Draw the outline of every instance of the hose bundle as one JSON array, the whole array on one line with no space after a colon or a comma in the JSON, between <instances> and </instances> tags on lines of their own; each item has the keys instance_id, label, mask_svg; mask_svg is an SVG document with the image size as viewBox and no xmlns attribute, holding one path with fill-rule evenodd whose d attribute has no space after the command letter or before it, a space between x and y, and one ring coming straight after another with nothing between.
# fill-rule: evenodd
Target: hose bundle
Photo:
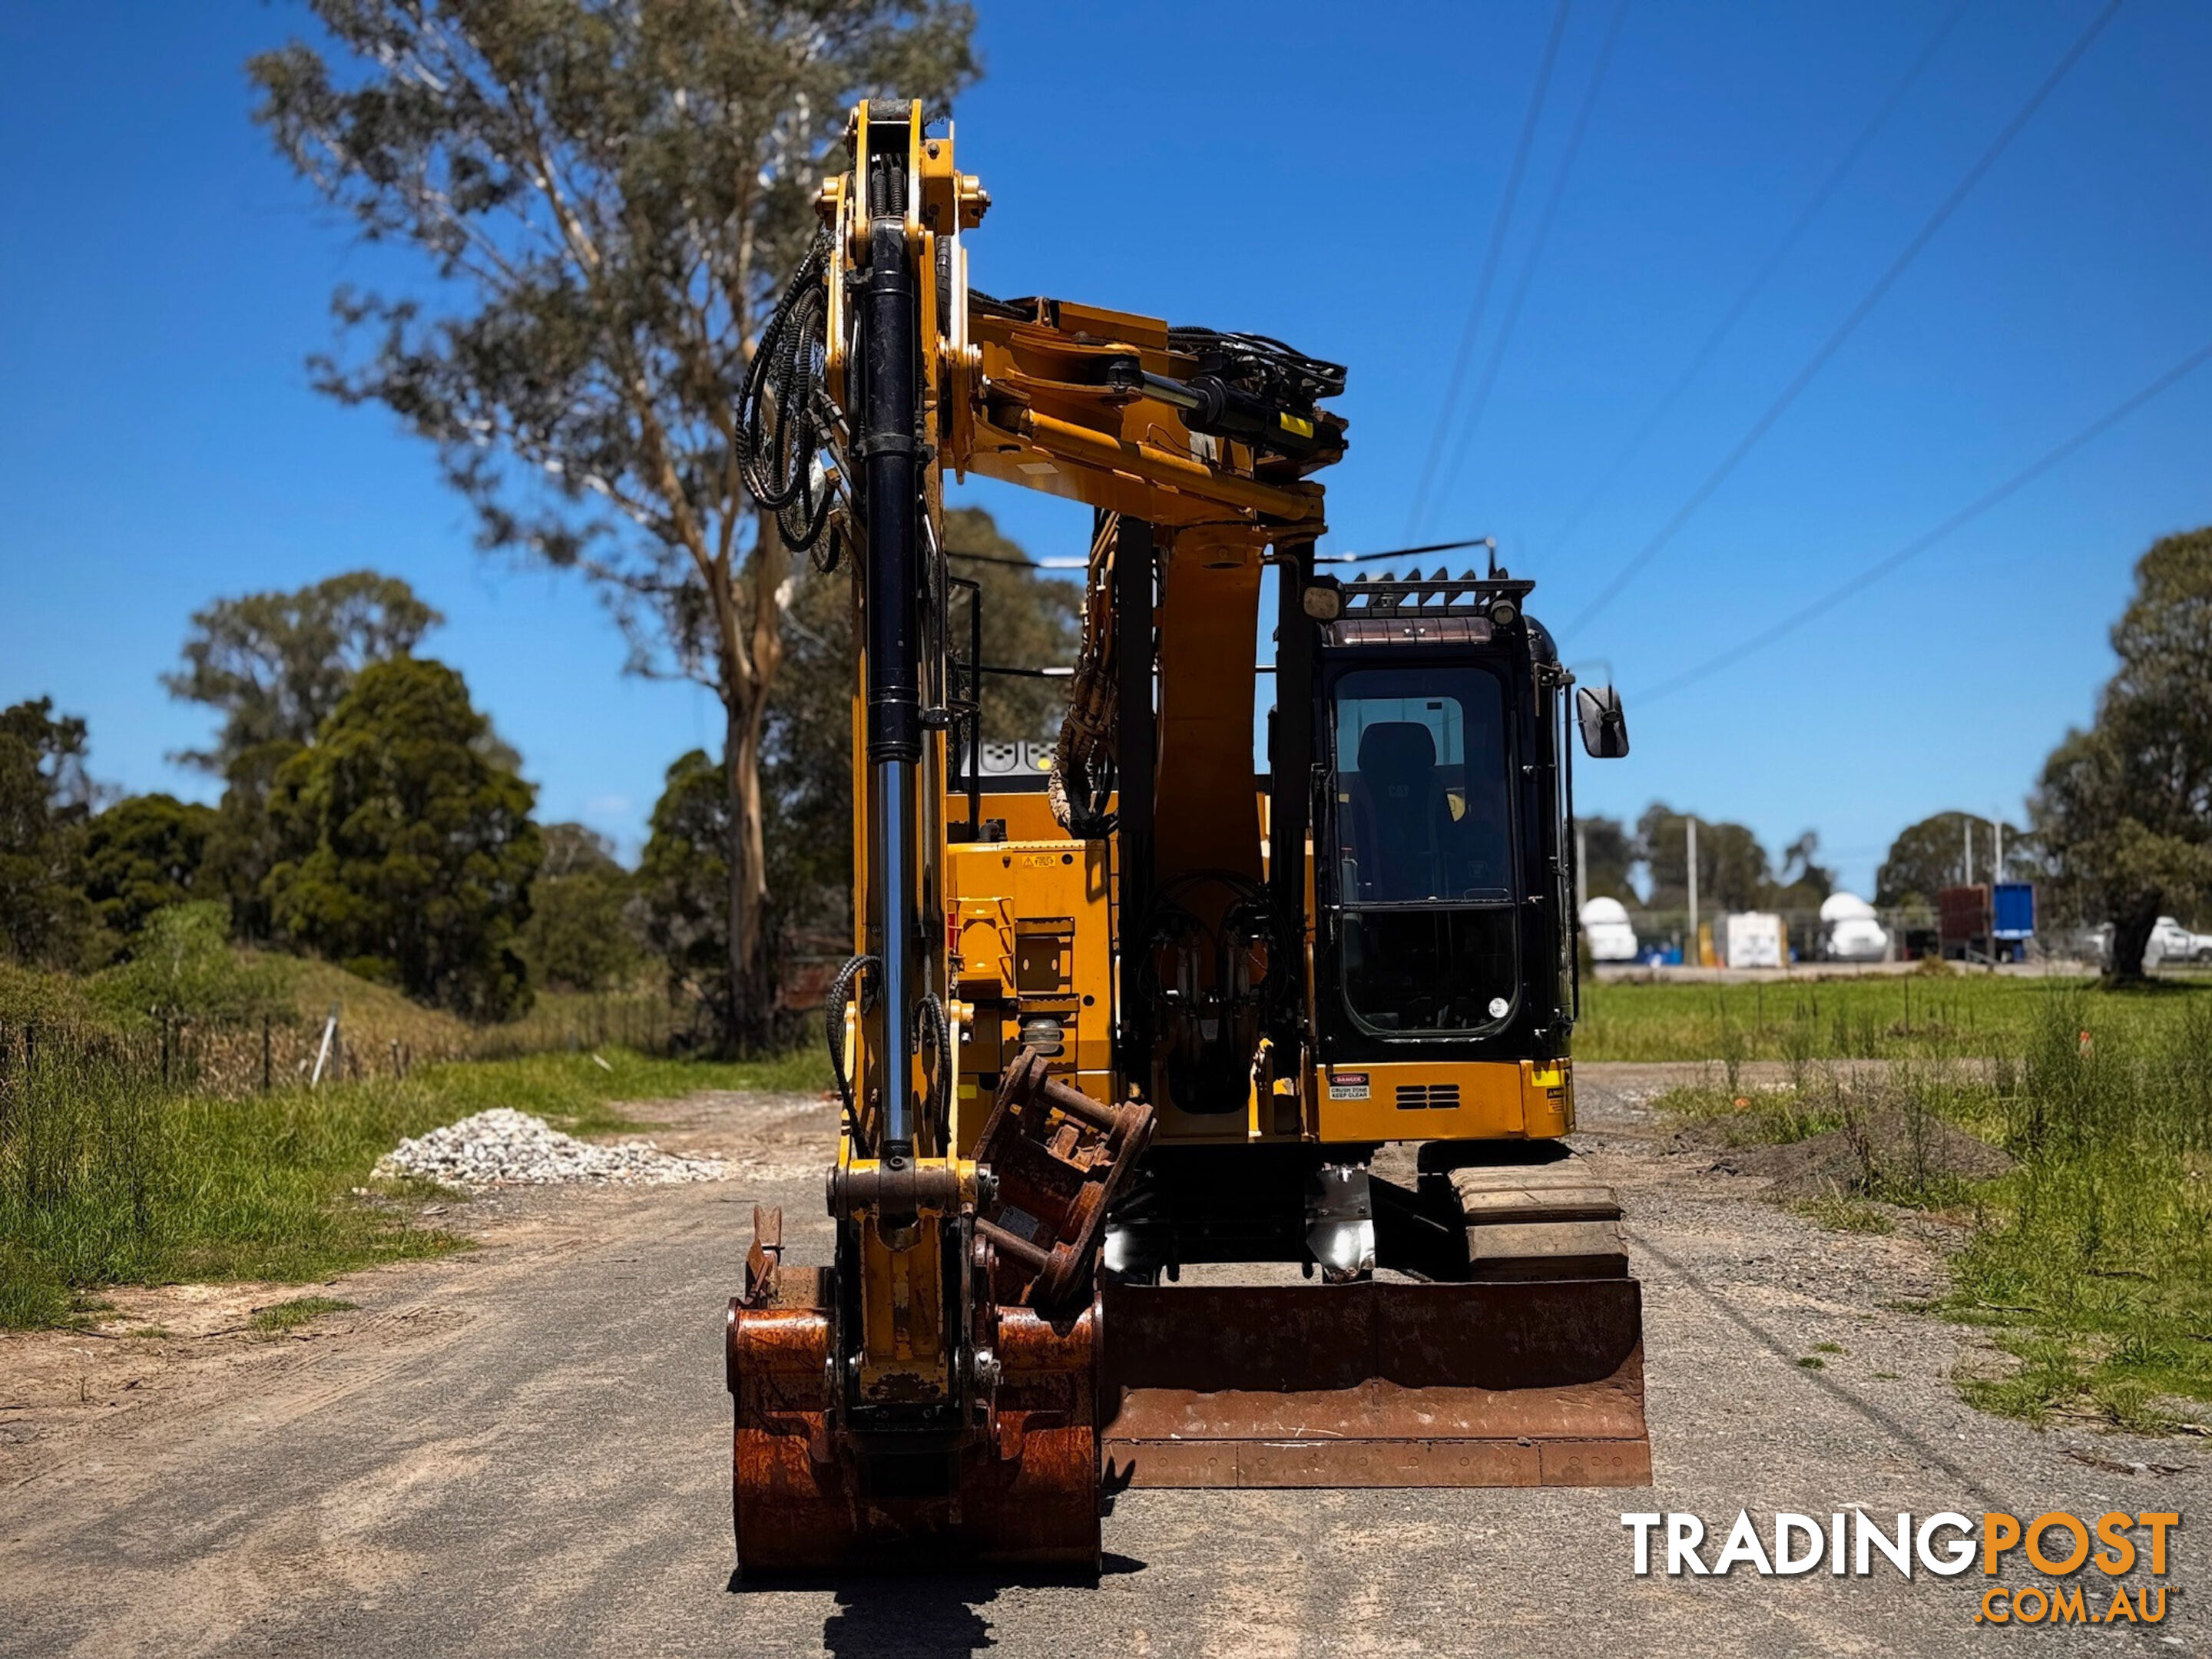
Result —
<instances>
[{"instance_id":1,"label":"hose bundle","mask_svg":"<svg viewBox=\"0 0 2212 1659\"><path fill-rule=\"evenodd\" d=\"M1112 601L1113 556L1120 522L1118 514L1100 514L1092 544L1082 619L1082 639L1048 783L1048 800L1058 825L1077 839L1102 839L1112 832L1115 818L1106 808L1115 785L1115 745L1117 726L1117 653Z\"/></svg>"},{"instance_id":2,"label":"hose bundle","mask_svg":"<svg viewBox=\"0 0 2212 1659\"><path fill-rule=\"evenodd\" d=\"M1343 366L1311 357L1273 337L1255 333L1227 332L1199 326L1177 326L1168 329L1170 349L1199 359L1199 374L1217 376L1224 382L1279 407L1311 410L1319 399L1341 395L1345 388L1346 371Z\"/></svg>"},{"instance_id":3,"label":"hose bundle","mask_svg":"<svg viewBox=\"0 0 2212 1659\"><path fill-rule=\"evenodd\" d=\"M823 1004L823 1031L832 1077L848 1129L857 1134L860 1127L853 1080L845 1073L846 1020L857 988L864 1013L874 1002L873 988L866 981L879 971L880 963L874 955L861 954L848 959L833 981ZM941 1133L949 1124L952 1092L957 1081L951 1072L953 1053L950 1018L944 1002L933 993L924 993L915 1011L921 1018L920 1035L928 1048L929 1099Z\"/></svg>"},{"instance_id":4,"label":"hose bundle","mask_svg":"<svg viewBox=\"0 0 2212 1659\"><path fill-rule=\"evenodd\" d=\"M762 331L739 394L738 437L744 481L757 503L776 514L785 544L799 551L815 548L830 520L836 489L822 452L832 449L838 416L825 392L828 294L824 278L832 251L828 231L819 231ZM824 572L836 568L839 551L834 533L814 562Z\"/></svg>"}]
</instances>

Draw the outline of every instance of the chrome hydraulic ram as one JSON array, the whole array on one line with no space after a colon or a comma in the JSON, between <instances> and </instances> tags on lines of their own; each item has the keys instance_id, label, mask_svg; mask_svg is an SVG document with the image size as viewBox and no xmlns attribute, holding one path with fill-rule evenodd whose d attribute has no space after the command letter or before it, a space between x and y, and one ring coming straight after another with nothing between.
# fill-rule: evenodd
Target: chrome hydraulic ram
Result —
<instances>
[{"instance_id":1,"label":"chrome hydraulic ram","mask_svg":"<svg viewBox=\"0 0 2212 1659\"><path fill-rule=\"evenodd\" d=\"M916 775L922 749L918 629L916 378L916 293L905 239L903 168L884 167L884 177L870 180L869 258L860 309L864 392L858 450L865 485L867 676L866 752L875 807L872 867L883 969L879 1056L884 1158L911 1157L915 1122L911 1086L915 1012L920 995L915 881L918 810Z\"/></svg>"}]
</instances>

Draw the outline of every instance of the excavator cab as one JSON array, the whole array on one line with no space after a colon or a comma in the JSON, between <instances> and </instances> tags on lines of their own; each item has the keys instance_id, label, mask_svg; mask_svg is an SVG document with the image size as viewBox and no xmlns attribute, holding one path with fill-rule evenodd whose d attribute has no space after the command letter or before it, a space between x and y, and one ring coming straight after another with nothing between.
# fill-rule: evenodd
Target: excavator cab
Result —
<instances>
[{"instance_id":1,"label":"excavator cab","mask_svg":"<svg viewBox=\"0 0 2212 1659\"><path fill-rule=\"evenodd\" d=\"M1315 868L1317 1049L1324 1061L1346 1064L1564 1057L1573 1018L1572 919L1568 913L1566 780L1560 673L1547 633L1520 611L1528 582L1443 577L1428 579L1385 577L1346 585L1342 613L1322 627L1314 701L1323 775L1315 812L1315 843L1328 849ZM1484 612L1493 606L1512 620L1501 626Z\"/></svg>"},{"instance_id":2,"label":"excavator cab","mask_svg":"<svg viewBox=\"0 0 2212 1659\"><path fill-rule=\"evenodd\" d=\"M1273 340L1037 296L1000 301L969 287L966 245L990 201L918 105L876 101L854 112L848 169L823 187L823 229L764 329L737 420L748 486L777 515L783 546L850 579L854 637L854 949L824 1009L824 1036L844 1122L825 1194L837 1245L829 1265L785 1263L780 1214L759 1212L725 1348L736 1414L732 1497L741 1571L907 1566L931 1559L1095 1567L1103 1507L1124 1486L1632 1484L1646 1481L1639 1286L1628 1273L1616 1200L1567 1156L1576 994L1566 672L1508 573L1334 580L1316 574L1327 469L1346 453L1342 369ZM1057 745L985 745L977 586L957 578L942 535L945 478L972 472L1090 506L1080 648ZM1265 772L1252 754L1262 577L1272 569L1279 611ZM1593 754L1626 751L1618 699L1580 693Z\"/></svg>"}]
</instances>

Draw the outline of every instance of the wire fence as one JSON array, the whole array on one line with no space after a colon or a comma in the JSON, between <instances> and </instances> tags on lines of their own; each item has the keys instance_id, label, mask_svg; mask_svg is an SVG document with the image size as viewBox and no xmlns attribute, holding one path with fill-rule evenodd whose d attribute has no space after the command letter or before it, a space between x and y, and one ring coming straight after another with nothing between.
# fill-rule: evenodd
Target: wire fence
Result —
<instances>
[{"instance_id":1,"label":"wire fence","mask_svg":"<svg viewBox=\"0 0 2212 1659\"><path fill-rule=\"evenodd\" d=\"M1759 912L1780 918L1783 961L1790 965L1912 962L1947 956L1989 960L1990 941L1976 940L1966 952L1960 939L1943 938L1940 915L1932 906L1910 905L1875 908L1860 919L1878 924L1878 937L1851 922L1825 921L1815 909L1793 908ZM1686 908L1645 908L1630 904L1626 915L1635 939L1635 962L1656 965L1695 964L1698 959L1695 941L1702 939L1707 965L1727 966L1726 907L1702 905L1694 916ZM2106 942L2094 932L2077 927L2045 926L2028 939L2001 938L1995 945L1998 957L2009 961L2095 966L2102 961Z\"/></svg>"},{"instance_id":2,"label":"wire fence","mask_svg":"<svg viewBox=\"0 0 2212 1659\"><path fill-rule=\"evenodd\" d=\"M404 1078L419 1066L456 1060L507 1059L531 1054L617 1047L654 1054L695 1051L713 1044L701 1013L652 995L565 997L516 1021L483 1028L393 1027L370 1020L350 1024L342 1009L319 1020L274 1012L240 1023L160 1016L124 1029L57 1017L0 1023L0 1133L4 1133L7 1109L39 1079L58 1079L73 1073L129 1091L235 1098L305 1084Z\"/></svg>"},{"instance_id":3,"label":"wire fence","mask_svg":"<svg viewBox=\"0 0 2212 1659\"><path fill-rule=\"evenodd\" d=\"M1864 934L1840 936L1834 922L1824 921L1814 908L1790 908L1760 913L1778 916L1781 921L1784 961L1796 963L1912 960L1939 954L1938 917L1932 907L1910 906L1883 908L1871 914L1883 933L1881 944L1875 947ZM1630 906L1627 916L1637 941L1638 960L1678 963L1697 961L1692 942L1701 934L1716 960L1726 957L1725 907L1704 905L1693 915L1686 908L1649 909Z\"/></svg>"}]
</instances>

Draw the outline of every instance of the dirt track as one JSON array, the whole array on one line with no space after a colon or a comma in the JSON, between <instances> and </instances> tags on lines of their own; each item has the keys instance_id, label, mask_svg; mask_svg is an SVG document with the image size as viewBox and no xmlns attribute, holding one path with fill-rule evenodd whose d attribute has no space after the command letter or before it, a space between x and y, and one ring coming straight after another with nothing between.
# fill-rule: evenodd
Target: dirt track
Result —
<instances>
[{"instance_id":1,"label":"dirt track","mask_svg":"<svg viewBox=\"0 0 2212 1659\"><path fill-rule=\"evenodd\" d=\"M1646 1307L1654 1491L1127 1493L1106 1523L1107 1571L1097 1584L902 1579L763 1590L731 1585L720 1325L755 1200L785 1205L796 1256L828 1245L818 1197L830 1118L811 1102L723 1096L645 1109L684 1127L662 1141L747 1160L730 1183L639 1191L539 1193L460 1206L436 1220L476 1233L484 1248L444 1261L363 1273L325 1292L362 1304L274 1342L239 1331L247 1307L297 1291L147 1292L125 1303L171 1338L0 1337L0 1654L594 1654L1088 1655L1953 1653L1964 1650L2173 1653L2203 1647L2212 1452L2203 1442L2122 1442L2073 1425L2041 1433L1967 1411L1947 1380L1959 1362L1991 1363L1969 1334L1895 1309L1941 1283L1933 1250L1916 1237L1827 1234L1757 1201L1757 1183L1663 1152L1638 1102L1669 1067L1585 1067L1580 1146L1625 1194ZM1623 1510L1695 1510L1723 1533L1740 1506L1823 1515L1859 1504L1887 1524L1898 1510L2180 1510L2166 1622L2150 1630L1978 1630L1972 1613L1983 1579L1869 1578L1636 1580ZM1820 1341L1840 1346L1817 1372L1796 1364Z\"/></svg>"}]
</instances>

